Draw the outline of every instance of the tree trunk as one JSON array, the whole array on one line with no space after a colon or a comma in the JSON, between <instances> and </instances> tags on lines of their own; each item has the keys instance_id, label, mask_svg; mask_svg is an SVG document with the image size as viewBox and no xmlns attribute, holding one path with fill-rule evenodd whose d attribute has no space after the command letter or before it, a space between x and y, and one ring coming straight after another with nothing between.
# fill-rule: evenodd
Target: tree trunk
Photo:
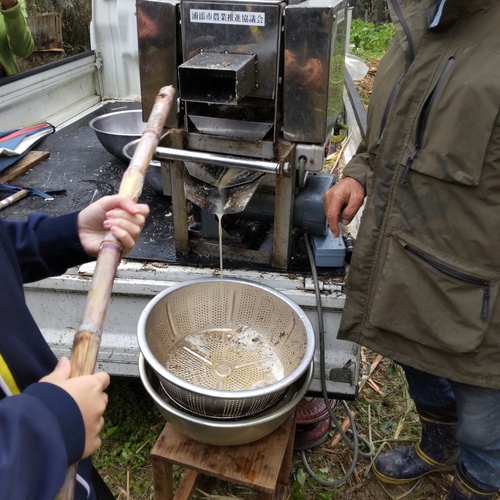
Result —
<instances>
[{"instance_id":1,"label":"tree trunk","mask_svg":"<svg viewBox=\"0 0 500 500\"><path fill-rule=\"evenodd\" d=\"M386 0L351 0L350 3L354 5L353 12L353 18L362 19L366 21L372 22L377 25L389 20L388 10L387 9Z\"/></svg>"},{"instance_id":2,"label":"tree trunk","mask_svg":"<svg viewBox=\"0 0 500 500\"><path fill-rule=\"evenodd\" d=\"M389 20L389 17L386 2L385 0L373 0L373 20L374 24L378 25L383 23Z\"/></svg>"}]
</instances>

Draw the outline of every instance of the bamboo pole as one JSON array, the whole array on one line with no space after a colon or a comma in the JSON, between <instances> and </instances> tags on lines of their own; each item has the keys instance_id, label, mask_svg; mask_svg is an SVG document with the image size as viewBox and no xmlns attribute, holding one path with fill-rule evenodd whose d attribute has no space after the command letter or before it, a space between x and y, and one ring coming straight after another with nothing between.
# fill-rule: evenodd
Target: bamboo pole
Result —
<instances>
[{"instance_id":1,"label":"bamboo pole","mask_svg":"<svg viewBox=\"0 0 500 500\"><path fill-rule=\"evenodd\" d=\"M122 249L118 240L108 231L101 245L97 258L96 266L90 286L83 314L82 321L75 335L73 345L71 357L71 377L92 374L95 370L102 334L102 329L111 294L113 283L117 268L121 258ZM165 122L173 103L175 91L172 86L166 86L161 89L155 100L146 128L142 134L131 161L123 176L118 193L128 196L136 202L140 194L144 183L145 175L162 133ZM68 467L65 483L57 495L56 500L72 500L74 496L74 489L78 464Z\"/></svg>"},{"instance_id":2,"label":"bamboo pole","mask_svg":"<svg viewBox=\"0 0 500 500\"><path fill-rule=\"evenodd\" d=\"M13 194L5 198L0 201L0 210L1 210L6 207L9 206L17 201L22 199L27 196L28 196L29 192L27 189L20 189Z\"/></svg>"}]
</instances>

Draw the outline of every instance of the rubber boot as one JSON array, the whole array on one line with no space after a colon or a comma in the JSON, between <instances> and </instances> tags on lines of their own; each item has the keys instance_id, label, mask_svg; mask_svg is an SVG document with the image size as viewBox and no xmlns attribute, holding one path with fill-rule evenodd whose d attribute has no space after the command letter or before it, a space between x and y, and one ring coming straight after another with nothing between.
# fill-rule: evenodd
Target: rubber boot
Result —
<instances>
[{"instance_id":1,"label":"rubber boot","mask_svg":"<svg viewBox=\"0 0 500 500\"><path fill-rule=\"evenodd\" d=\"M454 409L438 409L416 405L422 428L422 436L419 444L412 446L398 448L381 454L375 459L373 466L373 472L380 481L391 484L403 484L417 479L429 473L449 471L455 468L458 457L459 447L455 437L456 418Z\"/></svg>"},{"instance_id":2,"label":"rubber boot","mask_svg":"<svg viewBox=\"0 0 500 500\"><path fill-rule=\"evenodd\" d=\"M453 483L447 495L445 500L493 500L495 497L497 492L485 492L475 485L468 479L465 471L463 465L459 464L457 468Z\"/></svg>"}]
</instances>

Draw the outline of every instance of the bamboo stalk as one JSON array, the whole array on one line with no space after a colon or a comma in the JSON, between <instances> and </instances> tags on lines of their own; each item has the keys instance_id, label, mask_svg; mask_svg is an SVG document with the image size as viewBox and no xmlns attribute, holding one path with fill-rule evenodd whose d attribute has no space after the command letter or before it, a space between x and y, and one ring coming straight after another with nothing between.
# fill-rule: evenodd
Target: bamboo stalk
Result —
<instances>
[{"instance_id":1,"label":"bamboo stalk","mask_svg":"<svg viewBox=\"0 0 500 500\"><path fill-rule=\"evenodd\" d=\"M1 200L0 201L0 210L1 210L6 207L9 206L17 201L22 199L27 196L28 196L29 192L28 190L24 189L20 189L13 194Z\"/></svg>"},{"instance_id":2,"label":"bamboo stalk","mask_svg":"<svg viewBox=\"0 0 500 500\"><path fill-rule=\"evenodd\" d=\"M95 370L102 334L102 329L111 294L113 283L117 268L121 258L122 249L118 240L108 231L105 236L97 257L96 266L88 294L81 323L75 335L73 345L71 357L71 377L92 374ZM172 106L175 92L172 86L167 86L162 88L157 96L148 121L131 161L123 176L118 193L128 196L133 200L137 200L141 192L148 167L157 146L167 117ZM56 500L72 500L74 496L74 489L78 464L68 467L65 483L57 495Z\"/></svg>"}]
</instances>

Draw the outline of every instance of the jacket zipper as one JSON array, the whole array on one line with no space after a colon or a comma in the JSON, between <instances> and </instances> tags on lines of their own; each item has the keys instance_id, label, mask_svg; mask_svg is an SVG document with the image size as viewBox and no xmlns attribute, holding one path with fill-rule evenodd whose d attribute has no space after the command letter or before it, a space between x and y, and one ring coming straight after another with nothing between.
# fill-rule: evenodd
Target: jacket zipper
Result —
<instances>
[{"instance_id":1,"label":"jacket zipper","mask_svg":"<svg viewBox=\"0 0 500 500\"><path fill-rule=\"evenodd\" d=\"M405 33L406 37L408 41L409 52L410 64L414 61L415 55L414 45L410 30L405 18L404 17L401 9L399 4L397 0L391 0L391 2L398 18Z\"/></svg>"},{"instance_id":2,"label":"jacket zipper","mask_svg":"<svg viewBox=\"0 0 500 500\"><path fill-rule=\"evenodd\" d=\"M385 107L381 122L379 138L382 138L385 127L387 122L387 118L390 111L392 107L394 101L399 91L402 81L404 77L404 72L398 79L391 92Z\"/></svg>"},{"instance_id":3,"label":"jacket zipper","mask_svg":"<svg viewBox=\"0 0 500 500\"><path fill-rule=\"evenodd\" d=\"M412 63L415 57L415 52L413 40L410 30L399 4L397 0L391 0L393 7L402 27L408 42L410 64ZM385 108L381 123L379 138L382 137L385 127L388 115L397 94L398 94L401 83L404 77L404 72L399 78L392 90Z\"/></svg>"},{"instance_id":4,"label":"jacket zipper","mask_svg":"<svg viewBox=\"0 0 500 500\"><path fill-rule=\"evenodd\" d=\"M485 321L488 319L489 311L490 287L490 281L481 279L461 272L455 269L434 260L408 244L404 244L404 248L409 252L435 269L444 274L457 280L476 286L483 287L483 297L480 315L481 320Z\"/></svg>"},{"instance_id":5,"label":"jacket zipper","mask_svg":"<svg viewBox=\"0 0 500 500\"><path fill-rule=\"evenodd\" d=\"M406 182L414 160L421 148L425 131L430 113L440 89L447 78L451 70L451 68L454 62L454 58L450 56L435 86L423 106L416 129L415 146L413 150L408 157L399 182L402 184Z\"/></svg>"}]
</instances>

